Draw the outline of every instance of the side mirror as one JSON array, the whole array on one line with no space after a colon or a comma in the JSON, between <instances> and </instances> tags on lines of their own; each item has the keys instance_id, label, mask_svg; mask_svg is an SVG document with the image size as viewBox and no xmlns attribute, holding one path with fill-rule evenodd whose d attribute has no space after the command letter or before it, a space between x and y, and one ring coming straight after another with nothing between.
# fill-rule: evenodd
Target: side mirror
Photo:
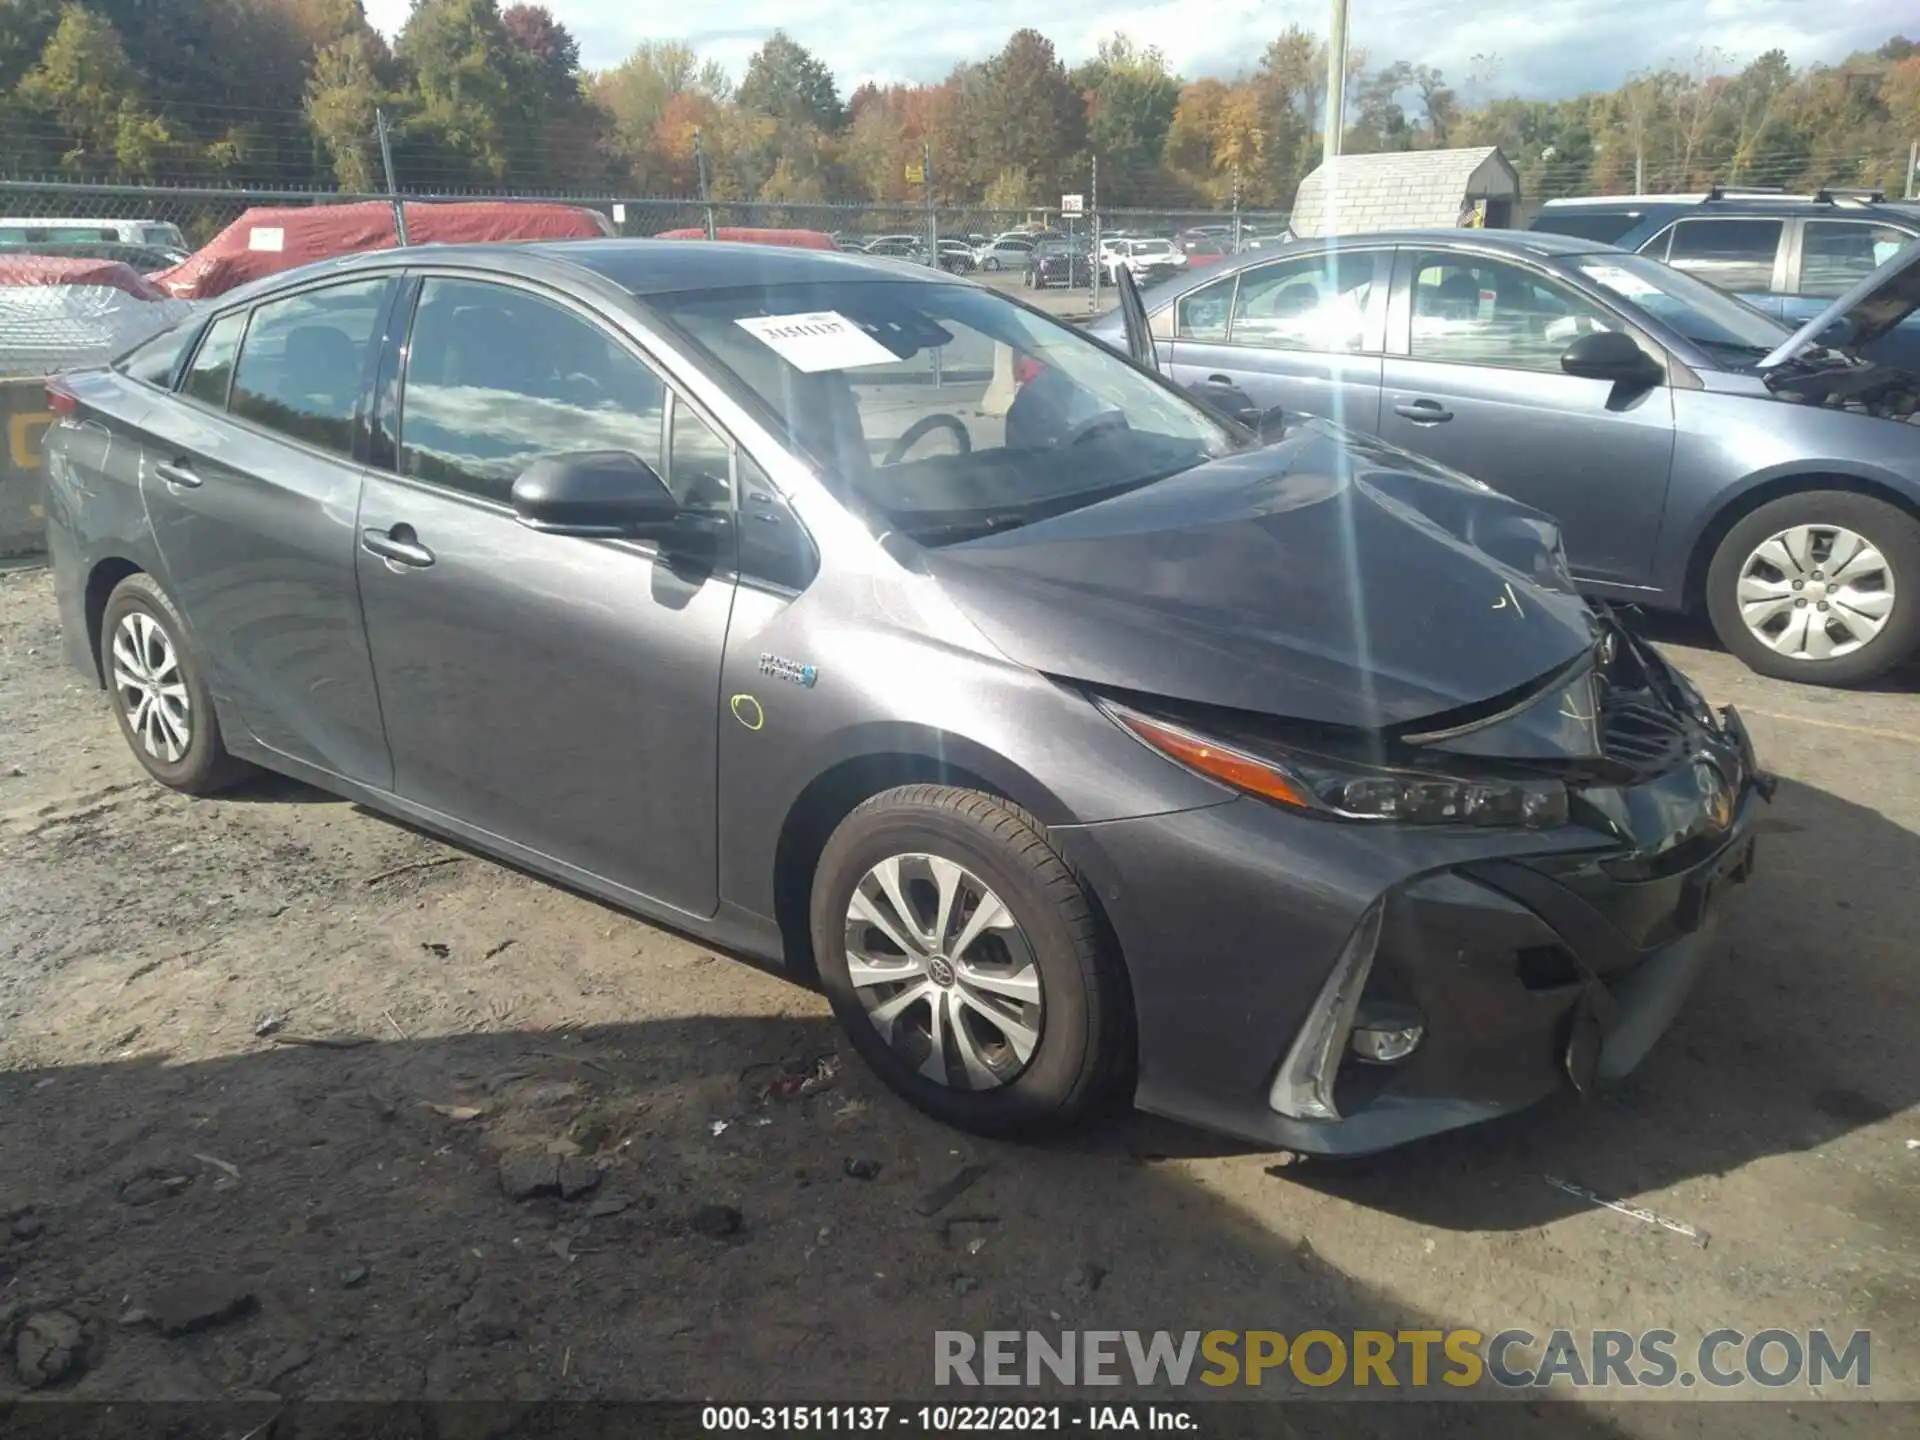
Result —
<instances>
[{"instance_id":1,"label":"side mirror","mask_svg":"<svg viewBox=\"0 0 1920 1440\"><path fill-rule=\"evenodd\" d=\"M1580 337L1561 356L1561 367L1566 374L1642 388L1657 384L1665 377L1662 367L1644 352L1630 336L1618 331L1600 331Z\"/></svg>"},{"instance_id":2,"label":"side mirror","mask_svg":"<svg viewBox=\"0 0 1920 1440\"><path fill-rule=\"evenodd\" d=\"M1273 444L1284 438L1290 421L1285 411L1280 406L1273 406L1262 412L1255 426L1255 428L1262 445Z\"/></svg>"},{"instance_id":3,"label":"side mirror","mask_svg":"<svg viewBox=\"0 0 1920 1440\"><path fill-rule=\"evenodd\" d=\"M658 473L632 453L623 451L588 451L557 455L535 461L513 482L510 501L521 523L545 533L588 536L633 536L660 532L674 522L680 509Z\"/></svg>"}]
</instances>

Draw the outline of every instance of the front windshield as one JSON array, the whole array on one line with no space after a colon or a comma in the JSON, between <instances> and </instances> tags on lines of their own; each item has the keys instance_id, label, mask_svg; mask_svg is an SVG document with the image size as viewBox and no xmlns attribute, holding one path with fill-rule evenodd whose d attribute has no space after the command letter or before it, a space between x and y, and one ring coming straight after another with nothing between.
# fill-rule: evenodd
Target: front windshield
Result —
<instances>
[{"instance_id":1,"label":"front windshield","mask_svg":"<svg viewBox=\"0 0 1920 1440\"><path fill-rule=\"evenodd\" d=\"M1653 317L1734 369L1760 360L1788 338L1790 331L1754 308L1693 277L1650 258L1622 252L1607 252L1575 256L1570 263L1585 278Z\"/></svg>"},{"instance_id":2,"label":"front windshield","mask_svg":"<svg viewBox=\"0 0 1920 1440\"><path fill-rule=\"evenodd\" d=\"M1060 514L1190 468L1249 442L1102 345L983 288L908 281L853 281L693 292L652 297L653 306L766 405L842 494L889 526L927 544L946 544Z\"/></svg>"}]
</instances>

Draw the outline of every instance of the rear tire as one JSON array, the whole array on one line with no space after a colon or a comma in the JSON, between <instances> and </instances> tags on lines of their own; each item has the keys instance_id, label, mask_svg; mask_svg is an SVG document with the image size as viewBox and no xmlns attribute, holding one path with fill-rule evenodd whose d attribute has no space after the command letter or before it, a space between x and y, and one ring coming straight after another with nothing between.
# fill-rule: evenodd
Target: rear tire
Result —
<instances>
[{"instance_id":1,"label":"rear tire","mask_svg":"<svg viewBox=\"0 0 1920 1440\"><path fill-rule=\"evenodd\" d=\"M226 751L202 666L186 642L186 628L172 600L150 576L139 572L122 580L109 597L102 618L99 660L120 728L136 759L159 783L188 794L207 795L230 787L248 774L251 768Z\"/></svg>"},{"instance_id":2,"label":"rear tire","mask_svg":"<svg viewBox=\"0 0 1920 1440\"><path fill-rule=\"evenodd\" d=\"M822 852L812 889L811 932L822 986L857 1052L890 1088L921 1110L959 1128L987 1135L1035 1134L1066 1128L1115 1091L1131 1062L1128 987L1080 880L1033 816L1006 801L972 790L925 784L892 789L861 804L836 829Z\"/></svg>"},{"instance_id":3,"label":"rear tire","mask_svg":"<svg viewBox=\"0 0 1920 1440\"><path fill-rule=\"evenodd\" d=\"M1846 687L1870 682L1906 659L1920 642L1920 522L1895 506L1868 496L1846 491L1805 491L1763 505L1734 525L1715 551L1706 580L1706 605L1716 632L1726 648L1759 674L1801 683Z\"/></svg>"}]
</instances>

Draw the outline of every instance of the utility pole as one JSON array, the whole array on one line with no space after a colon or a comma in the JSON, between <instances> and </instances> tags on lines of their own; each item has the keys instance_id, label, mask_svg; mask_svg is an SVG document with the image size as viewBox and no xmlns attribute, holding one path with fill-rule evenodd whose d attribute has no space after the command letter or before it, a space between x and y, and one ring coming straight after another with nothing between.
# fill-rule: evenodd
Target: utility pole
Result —
<instances>
[{"instance_id":1,"label":"utility pole","mask_svg":"<svg viewBox=\"0 0 1920 1440\"><path fill-rule=\"evenodd\" d=\"M939 262L937 215L935 205L933 176L930 154L930 142L923 138L923 155L922 170L926 217L928 251L927 264L937 269Z\"/></svg>"},{"instance_id":2,"label":"utility pole","mask_svg":"<svg viewBox=\"0 0 1920 1440\"><path fill-rule=\"evenodd\" d=\"M1233 163L1231 172L1232 180L1231 204L1232 208L1232 253L1237 254L1241 251L1242 235L1240 166L1237 158Z\"/></svg>"},{"instance_id":3,"label":"utility pole","mask_svg":"<svg viewBox=\"0 0 1920 1440\"><path fill-rule=\"evenodd\" d=\"M376 131L382 160L386 191L392 199L397 245L405 249L409 243L404 202L399 196L396 183L387 123L383 108L376 107Z\"/></svg>"},{"instance_id":4,"label":"utility pole","mask_svg":"<svg viewBox=\"0 0 1920 1440\"><path fill-rule=\"evenodd\" d=\"M1904 194L1906 199L1914 199L1915 193L1916 171L1920 171L1920 140L1915 140L1910 145L1909 161Z\"/></svg>"},{"instance_id":5,"label":"utility pole","mask_svg":"<svg viewBox=\"0 0 1920 1440\"><path fill-rule=\"evenodd\" d=\"M1326 119L1323 137L1323 162L1330 162L1341 153L1344 127L1344 93L1347 56L1348 0L1332 0L1331 31L1328 46L1328 65L1326 81Z\"/></svg>"},{"instance_id":6,"label":"utility pole","mask_svg":"<svg viewBox=\"0 0 1920 1440\"><path fill-rule=\"evenodd\" d=\"M1090 255L1091 287L1091 309L1096 314L1099 309L1103 259L1100 247L1101 225L1098 192L1098 154L1091 156L1090 193L1092 251Z\"/></svg>"},{"instance_id":7,"label":"utility pole","mask_svg":"<svg viewBox=\"0 0 1920 1440\"><path fill-rule=\"evenodd\" d=\"M716 238L714 212L710 200L708 172L700 127L694 127L692 133L699 197L703 208L706 237L710 242Z\"/></svg>"}]
</instances>

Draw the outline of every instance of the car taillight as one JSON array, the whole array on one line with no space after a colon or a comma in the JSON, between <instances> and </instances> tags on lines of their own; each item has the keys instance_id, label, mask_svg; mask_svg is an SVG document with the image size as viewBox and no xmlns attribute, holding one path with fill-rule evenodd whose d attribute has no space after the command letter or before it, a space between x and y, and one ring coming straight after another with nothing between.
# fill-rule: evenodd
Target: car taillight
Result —
<instances>
[{"instance_id":1,"label":"car taillight","mask_svg":"<svg viewBox=\"0 0 1920 1440\"><path fill-rule=\"evenodd\" d=\"M44 388L48 409L57 416L63 417L73 415L79 409L79 401L75 395L61 383L51 382Z\"/></svg>"}]
</instances>

